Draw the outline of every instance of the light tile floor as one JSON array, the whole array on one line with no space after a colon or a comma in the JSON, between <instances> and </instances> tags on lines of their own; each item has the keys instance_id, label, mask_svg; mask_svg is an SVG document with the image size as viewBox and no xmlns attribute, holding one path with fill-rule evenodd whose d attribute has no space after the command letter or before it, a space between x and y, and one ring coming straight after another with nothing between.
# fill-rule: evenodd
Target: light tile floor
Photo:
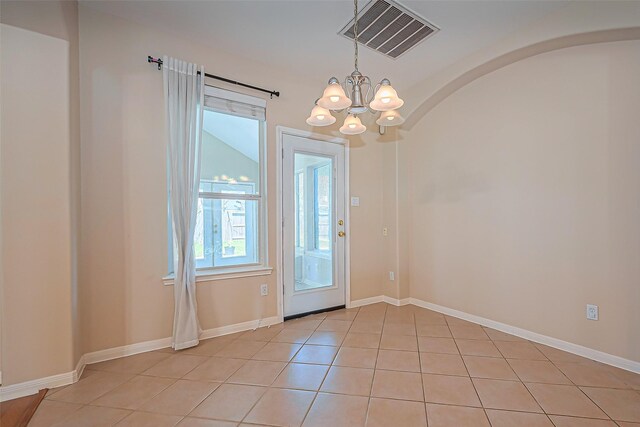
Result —
<instances>
[{"instance_id":1,"label":"light tile floor","mask_svg":"<svg viewBox=\"0 0 640 427\"><path fill-rule=\"evenodd\" d=\"M32 420L31 426L237 426L418 426L569 427L640 426L640 376L478 325L413 306L395 307L384 303L316 315L274 326L203 341L198 347L178 352L165 349L87 366L81 380L75 384L50 391Z\"/></svg>"}]
</instances>

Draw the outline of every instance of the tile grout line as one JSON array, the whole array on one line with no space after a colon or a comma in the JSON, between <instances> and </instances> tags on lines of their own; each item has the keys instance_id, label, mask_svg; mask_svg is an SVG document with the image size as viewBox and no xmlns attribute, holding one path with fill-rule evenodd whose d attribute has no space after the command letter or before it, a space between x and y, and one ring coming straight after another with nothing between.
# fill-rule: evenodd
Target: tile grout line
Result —
<instances>
[{"instance_id":1,"label":"tile grout line","mask_svg":"<svg viewBox=\"0 0 640 427\"><path fill-rule=\"evenodd\" d=\"M245 414L238 425L242 424L246 418L253 410L269 391L272 387L273 384L286 368L290 365L291 361L295 356L302 348L321 324L326 320L326 315L321 322L313 331L296 352L285 365L283 369L277 374L273 381L270 385L266 387L266 391L262 394ZM307 414L310 409L317 396L316 392L313 400L307 411ZM269 341L270 344L274 340L282 331ZM283 327L283 332L285 329ZM305 415L306 418L306 412ZM303 420L304 423L304 417Z\"/></svg>"},{"instance_id":2,"label":"tile grout line","mask_svg":"<svg viewBox=\"0 0 640 427\"><path fill-rule=\"evenodd\" d=\"M420 342L418 334L417 319L414 312L413 314L414 318L414 326L416 333L416 343L418 347L418 362L420 374L420 384L421 384L424 409L425 413L425 422L428 427L428 416L426 404L426 396L424 384L424 374L422 368L422 363L420 355L420 346L419 342ZM448 325L447 328L448 330Z\"/></svg>"},{"instance_id":3,"label":"tile grout line","mask_svg":"<svg viewBox=\"0 0 640 427\"><path fill-rule=\"evenodd\" d=\"M554 361L550 359L547 355L544 355L554 367L560 371L573 385L575 387L590 401L607 416L609 420L613 421L616 425L617 423L609 415L604 409L603 409L592 399L571 379L558 367ZM538 351L540 351L539 348Z\"/></svg>"},{"instance_id":4,"label":"tile grout line","mask_svg":"<svg viewBox=\"0 0 640 427\"><path fill-rule=\"evenodd\" d=\"M572 385L577 388L608 417L612 421L616 422L595 402L572 380L566 376L566 374L545 354L540 351L535 345L535 344L528 340L524 341L534 346L545 358L545 360L531 359L516 359L514 358L508 359L501 349L496 345L496 346L502 357L509 365L511 367L511 364L507 361L512 360L517 360L549 362L572 384L569 385L565 384L543 383L529 382L535 384L546 384L551 385L570 386ZM529 389L526 384L513 368L511 368L514 372L518 378L520 383L524 385L530 395L542 410L545 416L551 420L548 413L546 411L542 406L538 400ZM491 342L497 341L504 342L511 342L509 341L495 340L489 336ZM479 324L483 329L487 329ZM557 414L550 414L553 415L559 415ZM526 412L525 410L520 412ZM590 419L595 419L593 418L587 418ZM464 363L464 357L463 360Z\"/></svg>"},{"instance_id":5,"label":"tile grout line","mask_svg":"<svg viewBox=\"0 0 640 427\"><path fill-rule=\"evenodd\" d=\"M511 366L508 360L516 360L533 361L548 362L562 374L571 384L540 383L534 382L528 382L532 384L557 385L564 386L576 386L582 393L586 395L577 384L576 384L569 378L564 373L547 355L543 353L536 347L534 343L528 340L524 341L534 346L545 358L545 360L532 359L508 358L506 356L497 344L496 346L502 357L512 369L529 394L542 410L545 416L555 425L549 415L559 415L557 414L549 414L543 407L539 401L527 386L527 382L523 380ZM596 404L596 405L609 419L613 421L605 411ZM510 341L494 340L489 336L491 341L511 342ZM595 404L587 395L586 397ZM585 417L577 417L581 419ZM594 418L586 418L590 420Z\"/></svg>"},{"instance_id":6,"label":"tile grout line","mask_svg":"<svg viewBox=\"0 0 640 427\"><path fill-rule=\"evenodd\" d=\"M524 341L534 346L545 358L545 360L539 360L543 362L547 361L553 365L566 379L572 383L570 385L566 384L540 383L531 382L534 384L542 384L566 386L573 386L577 388L609 418L612 422L614 420L598 405L576 384L568 377L564 373L548 356L540 351L535 345L535 344L528 340ZM530 396L534 399L545 415L551 420L549 415L559 415L557 414L550 414L543 408L541 404L538 400L533 394L530 390L526 383L522 379L512 367L512 369L519 380L525 387ZM496 346L502 357L509 365L511 368L511 364L507 360L517 360L536 361L540 361L536 359L508 359L500 348ZM494 340L489 336L490 340L493 342ZM503 342L509 342L508 340Z\"/></svg>"},{"instance_id":7,"label":"tile grout line","mask_svg":"<svg viewBox=\"0 0 640 427\"><path fill-rule=\"evenodd\" d=\"M567 376L556 364L551 358L536 346L536 349L544 355L544 360L530 359L526 358L522 359L508 359L500 348L496 344L496 342L511 342L507 340L494 339L489 336L488 341L492 343L496 346L501 357L496 359L505 361L514 373L517 378L514 382L518 382L524 385L528 392L536 402L542 410L545 416L550 420L552 424L556 424L550 418L550 414L548 414L528 388L527 384L537 384L575 387L594 405L610 420L619 426L620 422L614 420L592 399L586 393L582 388L592 388L610 390L615 390L634 391L639 394L640 391L633 388L632 383L623 376L619 376L613 371L607 372L611 377L616 379L626 386L626 388L622 388L598 386L580 386ZM200 400L191 410L187 415L178 415L180 423L194 411L224 384L237 384L228 382L231 377L251 360L258 361L270 361L268 360L254 359L255 356L271 343L275 344L300 345L300 347L289 357L288 361L278 360L278 362L285 362L283 367L275 376L275 378L270 385L263 386L266 390L246 413L240 422L245 422L246 417L252 412L257 404L262 401L266 393L273 389L284 389L299 390L294 388L282 387L274 386L275 381L287 369L296 362L293 360L305 345L313 345L315 344L307 344L311 337L326 320L344 320L340 318L333 319L325 315L314 329L299 329L291 328L291 331L311 331L310 335L303 341L293 343L282 341L272 341L287 328L280 329L274 336L270 337L268 341L256 340L264 343L261 348L250 356L237 357L227 356L230 358L235 358L243 360L243 364L237 368L228 376L215 388ZM225 356L216 356L231 344L239 342L241 337L247 333L242 332L229 335L235 335L225 343L211 355L199 355L195 354L192 356L203 356L207 358L203 361L190 369L179 378L169 377L165 377L161 375L149 375L144 373L180 354L176 352L162 360L154 361L141 372L127 375L133 375L129 379L100 395L88 403L82 403L73 411L66 415L64 419L68 419L76 413L84 408L89 407L113 408L109 406L94 405L94 402L103 396L120 387L133 381L139 377L152 378L154 377L172 380L171 383L142 403L140 408L173 386L179 381L202 381L200 380L192 380L183 378L209 361L217 357L221 358ZM521 376L512 368L510 361L514 361L518 360L538 362L547 362L557 370L566 378L569 384L560 384L541 382L542 383L534 382L526 383ZM336 346L337 350L330 362L317 390L315 390L313 398L310 403L302 420L303 423L307 418L316 401L321 388L325 382L329 372L335 365L339 353L347 336L351 333L352 329L360 314L360 308L358 308L354 317L343 319L350 321L349 326L344 333L344 336ZM372 393L376 373L379 369L379 358L381 350L381 342L384 334L385 326L391 314L398 314L390 312L391 306L385 304L382 319L382 329L378 341L378 346L376 350L376 358L373 370L374 374L371 382L367 404L367 409L365 415L365 421L368 420L371 404L373 398ZM451 327L445 315L445 324L454 343L467 373L467 378L469 378L473 386L486 418L491 425L491 421L488 416L487 410L482 403L466 362L460 351L457 340L452 336ZM411 312L413 326L416 332L415 337L416 343L418 347L418 357L420 376L424 375L423 367L420 358L420 337L417 332L418 320L415 312ZM119 409L124 409L131 412L118 422L130 417L136 412L156 414L155 412L136 409L116 408ZM428 414L426 407L425 385L421 377L421 383L425 409L425 413L428 423ZM535 412L530 412L525 410L503 409L495 409L501 411L538 414ZM92 369L88 366L88 371L92 371L103 374L121 374L123 373L98 370ZM586 417L559 414L552 414L564 417L579 419L598 419ZM56 392L52 393L48 400L69 403L62 400L58 400L50 397L63 390L63 387ZM570 361L565 363L581 365L586 367L591 365ZM465 405L440 404L444 406L463 407L470 407ZM352 396L345 393L326 392L327 394ZM336 334L341 334L341 331L321 331ZM394 398L389 399L401 401L410 401L406 399ZM311 362L312 365L325 366L325 365ZM594 369L600 369L601 367L594 364ZM307 389L298 389L305 391L312 391ZM495 378L487 378L491 380L498 380ZM402 332L395 335L404 335ZM530 344L535 345L529 341L525 341ZM218 381L205 381L212 382L218 383ZM410 352L412 350L400 350ZM192 355L185 352L184 355ZM448 374L436 374L445 376ZM487 328L482 327L485 332ZM563 361L558 360L559 364ZM316 345L324 345L321 343Z\"/></svg>"},{"instance_id":8,"label":"tile grout line","mask_svg":"<svg viewBox=\"0 0 640 427\"><path fill-rule=\"evenodd\" d=\"M244 366L245 366L248 361L253 360L252 358L248 359L240 358L236 358L246 361L231 373L227 378L223 380L221 384L215 389L188 413L185 417L187 417L195 411L202 405L205 400L206 400L215 392L221 387L226 384L235 385L241 385L254 386L256 385L229 383L228 381L234 374ZM217 351L213 356L209 356L209 360L214 357L228 345L232 342L242 341L238 339L247 332L250 331L245 331L234 339L230 340L230 342ZM252 356L253 357L268 344L271 343L274 338L281 333L284 328L268 340L264 344L261 349ZM264 395L268 391L269 387L266 387L267 389L254 404L245 415L242 420L248 415L256 404L261 400ZM283 370L288 366L286 364ZM263 342L258 340L255 342ZM247 342L253 342L252 340Z\"/></svg>"},{"instance_id":9,"label":"tile grout line","mask_svg":"<svg viewBox=\"0 0 640 427\"><path fill-rule=\"evenodd\" d=\"M300 424L302 426L307 418L312 408L316 401L322 387L327 377L335 359L339 351L342 347L342 344L348 332L353 324L353 320L350 326L347 331L344 338L339 342L338 349L332 359L330 364L328 366L327 370L324 375L312 400L311 403L307 409L303 418ZM357 309L356 318L359 312L360 308L358 306ZM317 326L319 327L326 318Z\"/></svg>"},{"instance_id":10,"label":"tile grout line","mask_svg":"<svg viewBox=\"0 0 640 427\"><path fill-rule=\"evenodd\" d=\"M367 424L368 420L371 403L374 382L376 377L376 372L380 350L381 345L382 337L384 333L384 329L386 322L386 316L388 309L387 305L385 307L384 314L382 318L382 329L380 334L380 338L378 343L378 347L376 351L376 359L373 370L373 374L368 396L367 409L365 415L365 425Z\"/></svg>"},{"instance_id":11,"label":"tile grout line","mask_svg":"<svg viewBox=\"0 0 640 427\"><path fill-rule=\"evenodd\" d=\"M541 404L531 392L523 380L513 367L511 365L508 360L500 350L498 346L495 347L497 347L499 352L502 354L503 358L507 364L516 376L518 380L524 387L541 409L543 413L552 424L555 425ZM489 337L492 341L493 343L493 339L489 336ZM517 359L520 360L522 359Z\"/></svg>"},{"instance_id":12,"label":"tile grout line","mask_svg":"<svg viewBox=\"0 0 640 427\"><path fill-rule=\"evenodd\" d=\"M458 343L451 330L449 322L445 315L445 321L453 338L454 343L458 351L460 359L461 359L466 371L470 382L472 386L480 404L486 419L490 426L492 426L491 420L489 417L483 402L479 395L475 384L473 381L465 361L458 345Z\"/></svg>"}]
</instances>

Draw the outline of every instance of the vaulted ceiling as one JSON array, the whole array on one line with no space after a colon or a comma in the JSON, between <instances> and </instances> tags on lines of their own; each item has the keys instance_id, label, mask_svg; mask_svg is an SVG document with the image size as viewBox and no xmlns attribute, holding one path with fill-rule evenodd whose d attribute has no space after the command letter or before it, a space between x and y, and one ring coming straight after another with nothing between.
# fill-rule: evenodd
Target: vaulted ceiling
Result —
<instances>
[{"instance_id":1,"label":"vaulted ceiling","mask_svg":"<svg viewBox=\"0 0 640 427\"><path fill-rule=\"evenodd\" d=\"M594 0L555 1L533 0L475 0L465 1L449 0L433 1L397 0L401 5L440 28L438 32L395 60L365 47L360 49L359 69L375 82L384 77L389 78L406 102L402 113L407 117L414 116L403 126L408 129L443 93L441 89L449 85L448 93L472 79L469 74L484 64L530 45L570 35L621 28L640 30L640 1ZM88 7L145 25L159 27L182 38L190 39L226 52L265 64L281 74L282 78L308 82L321 90L330 76L342 78L353 71L353 42L337 33L353 18L353 2L348 0L214 0L208 1L176 0L158 1L80 0ZM371 0L358 0L361 9ZM451 84L458 78L459 84Z\"/></svg>"},{"instance_id":2,"label":"vaulted ceiling","mask_svg":"<svg viewBox=\"0 0 640 427\"><path fill-rule=\"evenodd\" d=\"M331 75L341 78L353 71L353 43L337 33L353 17L353 3L349 1L102 1L85 3L90 7L148 25L158 26L229 52L288 70L295 75L317 80L320 88ZM442 29L395 61L367 48L360 48L360 69L374 80L387 76L400 89L410 87L427 76L504 37L518 29L532 24L569 3L562 1L403 1L399 2ZM360 0L360 8L368 2Z\"/></svg>"}]
</instances>

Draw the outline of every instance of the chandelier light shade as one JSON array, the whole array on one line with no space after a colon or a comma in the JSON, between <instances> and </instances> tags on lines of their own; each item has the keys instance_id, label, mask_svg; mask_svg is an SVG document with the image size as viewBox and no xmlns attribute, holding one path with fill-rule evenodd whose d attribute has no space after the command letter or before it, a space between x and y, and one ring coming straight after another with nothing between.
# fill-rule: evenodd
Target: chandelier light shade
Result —
<instances>
[{"instance_id":1,"label":"chandelier light shade","mask_svg":"<svg viewBox=\"0 0 640 427\"><path fill-rule=\"evenodd\" d=\"M307 118L306 123L312 126L327 126L332 124L336 122L336 118L332 116L329 110L318 105L316 105L312 110L310 116Z\"/></svg>"},{"instance_id":2,"label":"chandelier light shade","mask_svg":"<svg viewBox=\"0 0 640 427\"><path fill-rule=\"evenodd\" d=\"M373 113L382 112L376 123L381 126L380 133L382 134L385 126L394 126L402 124L404 120L396 110L404 104L403 100L399 98L395 90L388 79L382 79L379 84L374 87L369 77L362 74L358 68L358 0L354 0L354 18L353 22L354 44L354 71L341 82L335 77L331 78L321 97L316 102L310 116L307 120L307 124L314 126L326 126L334 123L336 119L331 115L331 111L337 111L346 110L347 116L343 125L339 129L341 133L348 135L354 135L362 133L366 130L358 115L366 113Z\"/></svg>"},{"instance_id":3,"label":"chandelier light shade","mask_svg":"<svg viewBox=\"0 0 640 427\"><path fill-rule=\"evenodd\" d=\"M323 93L323 96L316 103L321 107L331 110L341 110L350 107L352 104L352 100L346 96L344 90L336 78L332 78Z\"/></svg>"},{"instance_id":4,"label":"chandelier light shade","mask_svg":"<svg viewBox=\"0 0 640 427\"><path fill-rule=\"evenodd\" d=\"M345 120L343 126L339 129L341 133L348 135L355 135L360 134L366 131L366 127L362 124L360 119L355 115L349 114Z\"/></svg>"},{"instance_id":5,"label":"chandelier light shade","mask_svg":"<svg viewBox=\"0 0 640 427\"><path fill-rule=\"evenodd\" d=\"M381 115L376 121L376 123L381 126L396 126L404 123L404 118L395 110L383 111Z\"/></svg>"},{"instance_id":6,"label":"chandelier light shade","mask_svg":"<svg viewBox=\"0 0 640 427\"><path fill-rule=\"evenodd\" d=\"M375 95L374 100L370 104L370 108L377 111L387 111L394 110L401 107L404 103L404 101L398 97L396 90L387 82L383 81Z\"/></svg>"}]
</instances>

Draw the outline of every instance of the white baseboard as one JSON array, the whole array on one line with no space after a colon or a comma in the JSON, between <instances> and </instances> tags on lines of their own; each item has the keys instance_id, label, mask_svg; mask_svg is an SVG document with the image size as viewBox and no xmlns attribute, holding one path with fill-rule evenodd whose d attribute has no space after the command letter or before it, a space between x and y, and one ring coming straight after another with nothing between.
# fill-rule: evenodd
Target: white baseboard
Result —
<instances>
[{"instance_id":1,"label":"white baseboard","mask_svg":"<svg viewBox=\"0 0 640 427\"><path fill-rule=\"evenodd\" d=\"M383 295L383 301L389 304L396 306L402 306L410 304L410 298L398 299L390 297L385 295L384 297Z\"/></svg>"},{"instance_id":2,"label":"white baseboard","mask_svg":"<svg viewBox=\"0 0 640 427\"><path fill-rule=\"evenodd\" d=\"M86 365L151 351L157 350L171 346L171 338L169 337L102 350L85 354L81 357L73 371L52 376L6 386L0 387L0 402L34 394L44 388L53 388L71 384L79 380ZM201 334L200 339L207 339L239 332L279 323L283 321L276 316L263 319L251 321L205 330Z\"/></svg>"},{"instance_id":3,"label":"white baseboard","mask_svg":"<svg viewBox=\"0 0 640 427\"><path fill-rule=\"evenodd\" d=\"M128 345L111 348L84 354L84 360L85 364L91 364L110 360L122 357L129 356L141 353L157 350L171 346L171 337L147 341Z\"/></svg>"},{"instance_id":4,"label":"white baseboard","mask_svg":"<svg viewBox=\"0 0 640 427\"><path fill-rule=\"evenodd\" d=\"M640 374L640 362L627 359L597 350L513 326L481 317L457 310L431 303L415 298L396 299L385 295L382 295L373 297L352 301L349 306L353 308L375 303L384 302L396 306L403 306L409 304L428 309L485 326L541 344L571 353L612 366Z\"/></svg>"},{"instance_id":5,"label":"white baseboard","mask_svg":"<svg viewBox=\"0 0 640 427\"><path fill-rule=\"evenodd\" d=\"M384 296L380 295L380 296L371 297L357 300L350 301L348 305L347 304L347 308L355 308L363 306L377 303L384 302Z\"/></svg>"},{"instance_id":6,"label":"white baseboard","mask_svg":"<svg viewBox=\"0 0 640 427\"><path fill-rule=\"evenodd\" d=\"M283 321L277 315L272 317L266 318L258 320L254 320L236 324L215 328L206 330L202 332L200 339L207 339L249 330L281 323Z\"/></svg>"},{"instance_id":7,"label":"white baseboard","mask_svg":"<svg viewBox=\"0 0 640 427\"><path fill-rule=\"evenodd\" d=\"M410 298L398 299L384 295L378 295L380 296L371 297L358 300L351 301L348 306L348 308L354 308L372 304L377 303L384 302L396 306L402 306L410 304Z\"/></svg>"},{"instance_id":8,"label":"white baseboard","mask_svg":"<svg viewBox=\"0 0 640 427\"><path fill-rule=\"evenodd\" d=\"M91 364L137 354L166 348L171 346L171 337L165 338L127 345L103 350L85 354L84 356L86 364ZM265 326L269 326L281 322L277 316L273 316L265 319L255 320L204 330L201 332L200 339L202 340L258 328L258 322L260 327Z\"/></svg>"},{"instance_id":9,"label":"white baseboard","mask_svg":"<svg viewBox=\"0 0 640 427\"><path fill-rule=\"evenodd\" d=\"M565 341L474 315L414 298L397 299L383 295L348 302L348 307L353 308L383 302L396 306L402 306L410 304L469 321L526 339L632 372L640 373L640 362L634 361ZM171 338L163 338L156 340L148 341L84 354L80 359L74 371L12 385L0 387L0 402L17 398L37 393L41 388L52 388L74 383L79 379L86 365L164 348L171 346ZM244 331L264 326L270 326L281 322L280 317L274 316L260 320L255 320L206 330L201 333L201 340Z\"/></svg>"},{"instance_id":10,"label":"white baseboard","mask_svg":"<svg viewBox=\"0 0 640 427\"><path fill-rule=\"evenodd\" d=\"M24 382L7 386L0 387L0 402L5 401L38 393L38 391L44 388L52 388L70 384L74 382L75 371L64 373L29 381Z\"/></svg>"},{"instance_id":11,"label":"white baseboard","mask_svg":"<svg viewBox=\"0 0 640 427\"><path fill-rule=\"evenodd\" d=\"M520 328L467 313L414 298L410 298L411 304L475 323L532 341L537 343L542 344L577 355L619 368L640 374L640 362L627 359L597 350Z\"/></svg>"},{"instance_id":12,"label":"white baseboard","mask_svg":"<svg viewBox=\"0 0 640 427\"><path fill-rule=\"evenodd\" d=\"M8 386L0 386L0 402L14 399L38 393L42 388L53 388L75 383L81 377L85 367L85 355L82 355L79 360L74 370L69 372L20 383Z\"/></svg>"},{"instance_id":13,"label":"white baseboard","mask_svg":"<svg viewBox=\"0 0 640 427\"><path fill-rule=\"evenodd\" d=\"M73 382L77 382L81 377L84 371L86 364L85 359L85 355L82 355L79 360L74 371L73 372L74 375Z\"/></svg>"}]
</instances>

